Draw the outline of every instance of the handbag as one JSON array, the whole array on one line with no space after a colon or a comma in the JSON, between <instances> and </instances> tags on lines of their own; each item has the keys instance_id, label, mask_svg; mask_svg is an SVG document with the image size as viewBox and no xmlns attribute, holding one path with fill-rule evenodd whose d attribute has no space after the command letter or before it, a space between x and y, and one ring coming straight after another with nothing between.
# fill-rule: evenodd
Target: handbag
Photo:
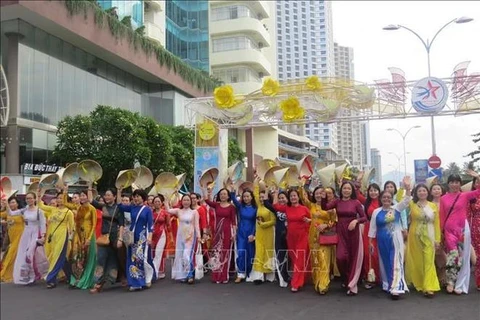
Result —
<instances>
[{"instance_id":1,"label":"handbag","mask_svg":"<svg viewBox=\"0 0 480 320\"><path fill-rule=\"evenodd\" d=\"M202 246L201 242L198 242L195 257L195 279L198 280L202 279L204 276L204 267L202 250Z\"/></svg>"},{"instance_id":2,"label":"handbag","mask_svg":"<svg viewBox=\"0 0 480 320\"><path fill-rule=\"evenodd\" d=\"M110 235L113 225L113 221L116 214L117 208L116 206L110 222L110 226L109 231L107 234L103 234L99 237L96 240L96 244L99 246L109 246L110 244Z\"/></svg>"},{"instance_id":3,"label":"handbag","mask_svg":"<svg viewBox=\"0 0 480 320\"><path fill-rule=\"evenodd\" d=\"M319 233L318 241L320 245L334 245L338 244L338 235L336 231L331 229L330 229L327 231Z\"/></svg>"},{"instance_id":4,"label":"handbag","mask_svg":"<svg viewBox=\"0 0 480 320\"><path fill-rule=\"evenodd\" d=\"M439 247L435 252L435 263L437 270L439 280L440 279L445 279L445 269L447 262L447 258L446 253L443 236L444 232L444 228L442 228L441 233L442 240ZM445 219L443 226L445 226L446 221L447 222L460 195L461 194L458 194L453 203Z\"/></svg>"},{"instance_id":5,"label":"handbag","mask_svg":"<svg viewBox=\"0 0 480 320\"><path fill-rule=\"evenodd\" d=\"M124 230L122 237L125 246L131 246L134 242L134 234L137 222L138 222L138 219L142 212L145 207L146 206L142 206L142 207L138 213L133 227L133 230L128 229Z\"/></svg>"}]
</instances>

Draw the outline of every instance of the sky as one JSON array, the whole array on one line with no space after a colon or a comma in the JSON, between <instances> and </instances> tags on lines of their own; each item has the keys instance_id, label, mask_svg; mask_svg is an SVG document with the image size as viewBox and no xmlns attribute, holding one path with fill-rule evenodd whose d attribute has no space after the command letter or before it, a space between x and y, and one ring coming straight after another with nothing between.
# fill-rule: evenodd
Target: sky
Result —
<instances>
[{"instance_id":1,"label":"sky","mask_svg":"<svg viewBox=\"0 0 480 320\"><path fill-rule=\"evenodd\" d=\"M428 76L426 51L419 39L406 30L384 31L383 27L390 24L399 24L409 27L426 39L431 39L444 24L458 17L467 16L475 20L465 24L451 24L440 33L431 48L431 75L440 78L450 77L455 66L460 62L469 61L468 73L480 72L480 2L473 1L332 1L334 41L343 46L354 47L355 80L370 83L379 79L391 79L388 67L398 67L404 71L407 80L417 80ZM422 128L410 130L406 138L407 172L413 173L413 159L428 159L432 154L430 117L370 121L370 147L379 149L382 157L382 173L398 170L400 157L400 172L404 171L402 139L398 133L385 130L391 127L405 133L410 127L418 125ZM464 156L476 148L471 135L480 131L480 113L458 117L444 116L434 118L437 155L441 158L443 167L450 162L455 162L461 166L470 159Z\"/></svg>"}]
</instances>

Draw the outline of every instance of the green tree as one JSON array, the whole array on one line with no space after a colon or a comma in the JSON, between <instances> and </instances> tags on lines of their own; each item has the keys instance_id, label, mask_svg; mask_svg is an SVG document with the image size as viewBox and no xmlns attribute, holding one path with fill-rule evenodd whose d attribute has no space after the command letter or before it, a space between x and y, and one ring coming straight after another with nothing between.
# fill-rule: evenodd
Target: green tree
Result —
<instances>
[{"instance_id":1,"label":"green tree","mask_svg":"<svg viewBox=\"0 0 480 320\"><path fill-rule=\"evenodd\" d=\"M472 167L476 162L480 162L480 132L472 135L473 139L472 140L477 146L476 150L473 151L467 154L466 157L471 157L472 160L470 162L472 163Z\"/></svg>"},{"instance_id":2,"label":"green tree","mask_svg":"<svg viewBox=\"0 0 480 320\"><path fill-rule=\"evenodd\" d=\"M461 168L454 162L452 162L448 164L446 169L443 172L443 178L444 182L446 182L449 176L453 174L461 175Z\"/></svg>"},{"instance_id":3,"label":"green tree","mask_svg":"<svg viewBox=\"0 0 480 320\"><path fill-rule=\"evenodd\" d=\"M136 160L143 164L149 164L152 152L147 144L146 130L141 125L141 115L126 110L103 106L99 106L87 116L67 117L59 122L57 133L58 143L54 150L54 156L58 163L65 164L70 162L91 159L101 164L103 171L103 176L99 183L98 189L103 190L108 186L113 186L119 171L124 169L131 168Z\"/></svg>"},{"instance_id":4,"label":"green tree","mask_svg":"<svg viewBox=\"0 0 480 320\"><path fill-rule=\"evenodd\" d=\"M243 162L243 160L246 154L240 147L237 140L234 138L229 138L228 141L228 166L232 165L234 162L239 161Z\"/></svg>"},{"instance_id":5,"label":"green tree","mask_svg":"<svg viewBox=\"0 0 480 320\"><path fill-rule=\"evenodd\" d=\"M172 154L174 159L174 164L172 172L178 174L187 173L186 177L185 184L192 186L193 184L194 158L194 143L195 135L193 130L180 126L176 127L171 127L170 129L172 140L174 141Z\"/></svg>"},{"instance_id":6,"label":"green tree","mask_svg":"<svg viewBox=\"0 0 480 320\"><path fill-rule=\"evenodd\" d=\"M151 118L149 117L141 117L141 122L140 126L145 131L147 139L146 140L147 147L151 150L151 157L149 163L141 163L148 167L151 171L156 173L173 171L175 164L175 159L173 155L173 151L174 145L169 126L161 125Z\"/></svg>"}]
</instances>

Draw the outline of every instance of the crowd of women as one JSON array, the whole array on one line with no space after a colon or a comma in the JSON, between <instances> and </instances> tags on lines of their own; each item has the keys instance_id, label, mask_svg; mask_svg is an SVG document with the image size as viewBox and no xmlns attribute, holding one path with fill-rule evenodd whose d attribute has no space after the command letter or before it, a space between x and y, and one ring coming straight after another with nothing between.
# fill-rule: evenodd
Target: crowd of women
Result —
<instances>
[{"instance_id":1,"label":"crowd of women","mask_svg":"<svg viewBox=\"0 0 480 320\"><path fill-rule=\"evenodd\" d=\"M332 279L339 277L347 295L356 296L360 283L367 289L379 287L396 299L412 287L430 298L443 287L447 292L457 294L468 293L471 262L474 266L476 287L480 291L480 259L474 259L480 252L480 178L474 171L467 171L473 178L472 191L462 192L460 175L448 176L447 193L441 184L413 186L408 176L404 178L399 189L392 180L385 183L383 190L375 183L370 184L363 195L355 181L344 180L337 191L329 187L318 186L311 192L306 180L302 179L299 186L280 191L274 187L267 188L257 177L251 190L247 189L238 194L231 183L213 196L211 188L202 185L203 195L192 193L183 195L174 207L162 195L148 196L144 190L137 189L128 197L121 190L107 189L101 197L94 199L91 186L69 197L65 187L48 205L43 202L41 191L28 193L25 198L27 206L20 210L16 198L2 199L2 223L8 225L9 246L2 260L1 281L25 285L44 279L48 288L56 288L58 281L64 281L72 288L88 289L92 293L99 293L107 286L119 282L133 291L146 289L166 275L166 260L172 257L171 278L191 285L210 272L211 282L219 284L229 283L234 273L234 283L249 282L257 284L277 281L280 287L288 287L295 293L311 281L315 291L322 295L328 292Z\"/></svg>"}]
</instances>

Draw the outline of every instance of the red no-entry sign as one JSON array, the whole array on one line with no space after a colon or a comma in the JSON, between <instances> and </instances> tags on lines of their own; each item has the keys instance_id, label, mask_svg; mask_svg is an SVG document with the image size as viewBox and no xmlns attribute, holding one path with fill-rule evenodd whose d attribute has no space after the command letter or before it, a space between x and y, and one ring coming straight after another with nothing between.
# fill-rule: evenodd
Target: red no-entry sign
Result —
<instances>
[{"instance_id":1,"label":"red no-entry sign","mask_svg":"<svg viewBox=\"0 0 480 320\"><path fill-rule=\"evenodd\" d=\"M441 160L438 156L434 155L428 159L428 166L433 169L438 169L441 165Z\"/></svg>"}]
</instances>

